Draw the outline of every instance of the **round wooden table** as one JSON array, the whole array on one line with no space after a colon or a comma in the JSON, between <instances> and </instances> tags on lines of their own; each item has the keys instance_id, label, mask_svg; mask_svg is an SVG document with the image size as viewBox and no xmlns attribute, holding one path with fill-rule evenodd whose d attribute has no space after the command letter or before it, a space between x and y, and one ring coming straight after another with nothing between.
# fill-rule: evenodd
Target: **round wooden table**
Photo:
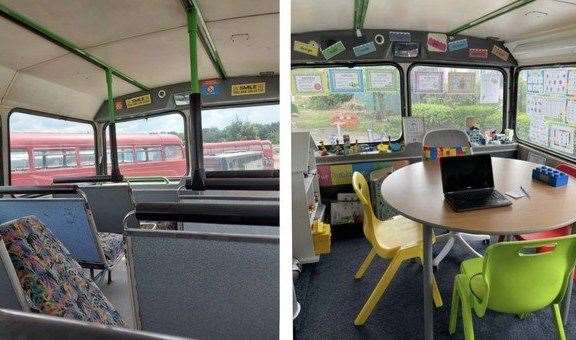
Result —
<instances>
[{"instance_id":1,"label":"round wooden table","mask_svg":"<svg viewBox=\"0 0 576 340\"><path fill-rule=\"evenodd\" d=\"M514 200L511 206L455 213L444 200L439 162L435 161L425 161L411 164L394 172L383 181L381 188L384 201L409 219L423 223L423 239L424 249L423 260L424 270L423 281L424 287L425 339L433 339L433 305L431 292L432 282L432 247L433 227L468 233L507 235L513 235L553 229L576 223L576 182L570 177L567 186L555 188L531 179L532 169L540 165L520 160L501 158L492 158L495 188L503 194L509 191L519 191L521 185L530 196Z\"/></svg>"}]
</instances>

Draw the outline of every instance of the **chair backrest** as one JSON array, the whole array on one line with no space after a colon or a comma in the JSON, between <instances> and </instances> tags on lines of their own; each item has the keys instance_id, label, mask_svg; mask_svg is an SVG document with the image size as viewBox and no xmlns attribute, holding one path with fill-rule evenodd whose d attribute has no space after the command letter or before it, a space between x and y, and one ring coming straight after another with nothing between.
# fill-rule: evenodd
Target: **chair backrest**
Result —
<instances>
[{"instance_id":1,"label":"chair backrest","mask_svg":"<svg viewBox=\"0 0 576 340\"><path fill-rule=\"evenodd\" d=\"M372 207L371 199L370 197L369 186L364 176L359 172L354 172L352 176L352 184L355 192L362 206L363 212L363 228L364 234L370 243L374 243L375 239L373 221L375 217Z\"/></svg>"},{"instance_id":2,"label":"chair backrest","mask_svg":"<svg viewBox=\"0 0 576 340\"><path fill-rule=\"evenodd\" d=\"M433 130L429 131L425 134L423 142L423 146L442 146L451 147L464 146L469 147L471 146L470 142L469 137L464 131L455 129L441 129L439 130Z\"/></svg>"},{"instance_id":3,"label":"chair backrest","mask_svg":"<svg viewBox=\"0 0 576 340\"><path fill-rule=\"evenodd\" d=\"M76 261L83 264L91 264L102 265L106 263L104 254L100 246L91 214L87 207L84 199L80 198L22 198L10 199L0 199L0 223L2 223L27 216L32 215L36 216L64 245L68 250Z\"/></svg>"},{"instance_id":4,"label":"chair backrest","mask_svg":"<svg viewBox=\"0 0 576 340\"><path fill-rule=\"evenodd\" d=\"M487 248L484 259L483 278L488 288L488 296L478 307L482 314L486 307L501 312L519 314L539 310L553 303L557 303L561 301L570 278L570 273L576 261L576 235L562 237L543 240L531 241L507 242L495 244ZM546 250L542 251L543 246Z\"/></svg>"},{"instance_id":5,"label":"chair backrest","mask_svg":"<svg viewBox=\"0 0 576 340\"><path fill-rule=\"evenodd\" d=\"M65 246L57 239L53 233L34 216L28 216L0 225L0 236L5 244L23 291L32 310L44 314L113 326L123 326L124 323L120 315L108 301L99 288L71 256Z\"/></svg>"},{"instance_id":6,"label":"chair backrest","mask_svg":"<svg viewBox=\"0 0 576 340\"><path fill-rule=\"evenodd\" d=\"M564 172L573 177L576 178L576 167L572 166L572 165L564 163L557 165L557 169Z\"/></svg>"},{"instance_id":7,"label":"chair backrest","mask_svg":"<svg viewBox=\"0 0 576 340\"><path fill-rule=\"evenodd\" d=\"M278 337L279 257L278 228L267 228L268 234L226 234L216 226L211 232L188 232L126 229L129 278L134 306L137 329L194 338L235 339L274 339ZM264 230L260 225L254 228Z\"/></svg>"},{"instance_id":8,"label":"chair backrest","mask_svg":"<svg viewBox=\"0 0 576 340\"><path fill-rule=\"evenodd\" d=\"M85 194L93 215L96 228L98 232L103 232L123 234L123 221L125 216L131 211L135 210L135 205L130 184L119 184L84 186L79 189ZM138 226L136 219L127 219L128 227L137 228Z\"/></svg>"},{"instance_id":9,"label":"chair backrest","mask_svg":"<svg viewBox=\"0 0 576 340\"><path fill-rule=\"evenodd\" d=\"M23 311L29 311L29 307L26 301L16 273L4 243L0 238L0 308L4 308Z\"/></svg>"}]
</instances>

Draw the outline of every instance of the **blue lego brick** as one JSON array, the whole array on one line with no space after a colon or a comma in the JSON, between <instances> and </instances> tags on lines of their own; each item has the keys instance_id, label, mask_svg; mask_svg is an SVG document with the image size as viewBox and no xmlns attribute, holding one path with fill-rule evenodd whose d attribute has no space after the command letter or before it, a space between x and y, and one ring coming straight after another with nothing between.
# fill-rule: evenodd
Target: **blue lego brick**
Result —
<instances>
[{"instance_id":1,"label":"blue lego brick","mask_svg":"<svg viewBox=\"0 0 576 340\"><path fill-rule=\"evenodd\" d=\"M556 169L546 166L541 166L532 170L532 178L539 181L543 182L549 185L554 187L558 187L567 185L568 179L568 175L565 173Z\"/></svg>"}]
</instances>

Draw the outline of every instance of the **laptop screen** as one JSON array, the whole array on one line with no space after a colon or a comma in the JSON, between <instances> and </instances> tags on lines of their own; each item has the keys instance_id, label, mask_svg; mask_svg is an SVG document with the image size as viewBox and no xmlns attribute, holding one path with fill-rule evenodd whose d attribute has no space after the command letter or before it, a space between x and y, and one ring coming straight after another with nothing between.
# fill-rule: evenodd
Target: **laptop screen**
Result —
<instances>
[{"instance_id":1,"label":"laptop screen","mask_svg":"<svg viewBox=\"0 0 576 340\"><path fill-rule=\"evenodd\" d=\"M475 155L450 157L440 158L440 162L442 178L443 193L451 192L474 189L494 188L491 158L490 154Z\"/></svg>"}]
</instances>

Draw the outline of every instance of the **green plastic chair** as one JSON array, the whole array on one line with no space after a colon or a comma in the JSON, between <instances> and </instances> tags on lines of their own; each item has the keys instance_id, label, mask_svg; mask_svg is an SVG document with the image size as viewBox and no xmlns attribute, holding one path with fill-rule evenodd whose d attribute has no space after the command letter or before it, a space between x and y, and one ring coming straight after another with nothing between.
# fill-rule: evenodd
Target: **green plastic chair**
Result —
<instances>
[{"instance_id":1,"label":"green plastic chair","mask_svg":"<svg viewBox=\"0 0 576 340\"><path fill-rule=\"evenodd\" d=\"M559 305L563 298L570 279L570 273L575 264L576 256L576 235L533 241L504 242L492 245L487 248L484 258L475 258L464 261L461 265L460 272L455 278L452 299L449 327L450 334L455 334L459 310L461 306L465 340L474 339L472 309L478 317L482 318L488 309L498 312L516 314L522 318L527 314L550 306L553 312L558 338L565 339L565 335ZM548 251L539 253L538 248L546 245Z\"/></svg>"}]
</instances>

